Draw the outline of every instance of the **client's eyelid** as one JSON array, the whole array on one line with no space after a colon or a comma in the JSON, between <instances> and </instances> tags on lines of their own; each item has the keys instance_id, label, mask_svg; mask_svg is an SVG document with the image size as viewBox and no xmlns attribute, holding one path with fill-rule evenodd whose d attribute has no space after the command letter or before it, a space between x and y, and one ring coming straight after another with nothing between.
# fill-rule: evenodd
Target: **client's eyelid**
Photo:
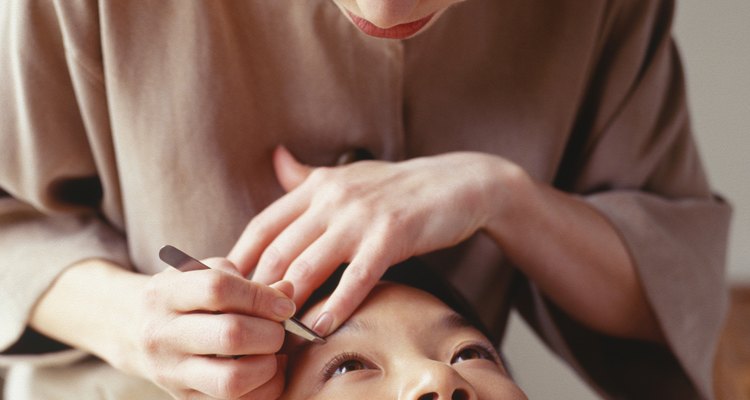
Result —
<instances>
[{"instance_id":1,"label":"client's eyelid","mask_svg":"<svg viewBox=\"0 0 750 400\"><path fill-rule=\"evenodd\" d=\"M468 341L470 342L465 342L456 347L451 356L451 360L459 353L464 350L473 348L479 350L490 360L496 364L502 367L502 362L500 357L495 347L488 343L481 341Z\"/></svg>"}]
</instances>

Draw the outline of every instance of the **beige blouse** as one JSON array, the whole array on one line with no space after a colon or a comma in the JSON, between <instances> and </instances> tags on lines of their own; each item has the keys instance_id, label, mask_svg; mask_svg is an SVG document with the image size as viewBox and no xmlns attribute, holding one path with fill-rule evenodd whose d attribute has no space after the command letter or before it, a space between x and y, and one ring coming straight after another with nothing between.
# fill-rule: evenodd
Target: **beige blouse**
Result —
<instances>
[{"instance_id":1,"label":"beige blouse","mask_svg":"<svg viewBox=\"0 0 750 400\"><path fill-rule=\"evenodd\" d=\"M0 1L0 343L14 399L43 398L143 398L158 391L93 359L74 356L26 329L31 308L59 273L77 260L102 256L149 275L166 267L156 258L159 247L169 242L201 258L226 254L249 220L283 193L272 172L271 149L283 143L306 164L333 165L343 152L365 148L378 158L394 161L458 150L482 151L511 159L537 179L581 197L607 216L625 241L669 343L669 349L598 335L565 315L506 261L493 241L479 234L456 248L424 257L446 273L501 335L510 306L515 305L546 342L599 391L611 398L656 399L711 398L711 371L714 349L725 306L724 263L729 207L710 192L692 137L681 67L670 33L673 0L469 0L454 7L424 34L401 42L363 36L329 0L219 1L178 0L124 1Z\"/></svg>"}]
</instances>

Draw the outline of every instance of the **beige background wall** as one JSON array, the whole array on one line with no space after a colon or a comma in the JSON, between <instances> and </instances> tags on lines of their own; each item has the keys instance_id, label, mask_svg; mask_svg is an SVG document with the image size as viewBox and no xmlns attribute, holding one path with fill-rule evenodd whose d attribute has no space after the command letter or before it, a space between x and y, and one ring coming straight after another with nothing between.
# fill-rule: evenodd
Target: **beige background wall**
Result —
<instances>
[{"instance_id":1,"label":"beige background wall","mask_svg":"<svg viewBox=\"0 0 750 400\"><path fill-rule=\"evenodd\" d=\"M735 208L728 262L729 275L732 282L750 282L750 0L681 0L678 5L675 33L682 53L687 75L694 128L709 175L716 190L729 199ZM586 388L540 344L520 319L513 317L505 349L519 381L531 399L584 400L599 398Z\"/></svg>"}]
</instances>

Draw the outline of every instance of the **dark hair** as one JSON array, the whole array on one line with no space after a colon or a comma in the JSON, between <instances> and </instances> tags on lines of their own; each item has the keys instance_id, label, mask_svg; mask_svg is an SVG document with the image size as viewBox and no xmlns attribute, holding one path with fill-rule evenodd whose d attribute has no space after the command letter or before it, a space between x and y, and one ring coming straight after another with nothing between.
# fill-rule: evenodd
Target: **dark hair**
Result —
<instances>
[{"instance_id":1,"label":"dark hair","mask_svg":"<svg viewBox=\"0 0 750 400\"><path fill-rule=\"evenodd\" d=\"M464 318L494 343L498 343L493 337L465 298L436 271L416 258L411 258L389 268L380 280L401 284L424 291L434 296ZM337 286L348 264L343 264L316 290L312 294L300 310L302 315L312 306L331 294Z\"/></svg>"}]
</instances>

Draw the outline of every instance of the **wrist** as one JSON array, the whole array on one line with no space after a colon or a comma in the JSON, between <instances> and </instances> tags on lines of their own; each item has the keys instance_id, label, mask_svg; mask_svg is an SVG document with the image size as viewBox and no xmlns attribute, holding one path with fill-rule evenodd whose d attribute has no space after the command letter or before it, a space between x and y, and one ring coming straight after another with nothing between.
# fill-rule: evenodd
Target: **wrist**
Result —
<instances>
[{"instance_id":1,"label":"wrist","mask_svg":"<svg viewBox=\"0 0 750 400\"><path fill-rule=\"evenodd\" d=\"M147 280L147 276L131 272L106 260L88 259L75 264L65 270L40 300L31 316L30 325L40 332L63 343L98 356L117 368L133 373L135 361L131 358L138 353L133 351L138 327L137 310L138 302L134 300Z\"/></svg>"},{"instance_id":2,"label":"wrist","mask_svg":"<svg viewBox=\"0 0 750 400\"><path fill-rule=\"evenodd\" d=\"M524 229L528 229L531 220L531 216L535 215L533 209L538 202L538 185L525 170L518 165L497 157L491 157L487 165L486 173L489 178L487 182L487 189L483 191L485 193L484 206L485 221L482 228L496 241L501 248L506 249L510 248L513 240Z\"/></svg>"}]
</instances>

